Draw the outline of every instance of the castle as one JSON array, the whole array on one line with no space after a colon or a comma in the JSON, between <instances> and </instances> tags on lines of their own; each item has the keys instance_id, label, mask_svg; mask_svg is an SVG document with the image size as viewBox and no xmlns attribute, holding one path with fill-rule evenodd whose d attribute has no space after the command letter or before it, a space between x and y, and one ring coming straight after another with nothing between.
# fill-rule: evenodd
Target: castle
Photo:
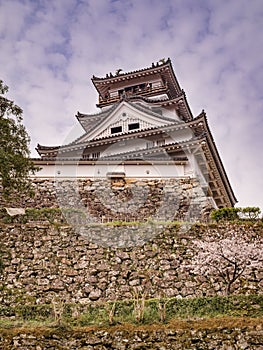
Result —
<instances>
[{"instance_id":1,"label":"castle","mask_svg":"<svg viewBox=\"0 0 263 350\"><path fill-rule=\"evenodd\" d=\"M115 74L111 73L102 78L93 76L92 81L99 95L97 106L101 110L95 114L77 113L76 118L84 130L83 134L72 142L58 146L46 146L38 144L36 149L40 156L35 162L41 169L36 176L40 178L47 178L68 179L72 178L85 179L106 179L121 186L125 186L129 179L163 181L174 181L190 179L197 179L200 187L209 203L214 208L235 206L236 199L230 184L208 125L206 114L203 110L198 116L194 117L188 104L185 93L181 88L175 75L170 59L153 63L150 67L126 73L118 69Z\"/></svg>"}]
</instances>

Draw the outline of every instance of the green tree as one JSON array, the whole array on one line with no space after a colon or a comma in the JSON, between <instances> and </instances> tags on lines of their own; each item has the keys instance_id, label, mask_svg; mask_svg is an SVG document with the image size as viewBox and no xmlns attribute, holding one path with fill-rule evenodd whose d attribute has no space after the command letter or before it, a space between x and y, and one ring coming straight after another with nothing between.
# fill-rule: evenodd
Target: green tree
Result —
<instances>
[{"instance_id":1,"label":"green tree","mask_svg":"<svg viewBox=\"0 0 263 350\"><path fill-rule=\"evenodd\" d=\"M29 192L31 187L30 182L28 177L29 173L34 173L37 169L29 157L30 153L29 146L30 139L24 126L22 123L22 109L13 102L4 96L8 91L8 87L0 79L0 177L2 188L2 195L7 198L14 192Z\"/></svg>"},{"instance_id":2,"label":"green tree","mask_svg":"<svg viewBox=\"0 0 263 350\"><path fill-rule=\"evenodd\" d=\"M252 220L256 220L258 219L261 212L260 208L258 207L245 207L244 209L243 207L241 213L243 218L246 219Z\"/></svg>"}]
</instances>

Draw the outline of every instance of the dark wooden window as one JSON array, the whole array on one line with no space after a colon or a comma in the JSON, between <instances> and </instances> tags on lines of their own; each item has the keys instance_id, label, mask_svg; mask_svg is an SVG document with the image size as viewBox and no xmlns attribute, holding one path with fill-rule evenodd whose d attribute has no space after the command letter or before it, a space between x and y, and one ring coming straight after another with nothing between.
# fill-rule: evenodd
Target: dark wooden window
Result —
<instances>
[{"instance_id":1,"label":"dark wooden window","mask_svg":"<svg viewBox=\"0 0 263 350\"><path fill-rule=\"evenodd\" d=\"M113 134L122 132L122 126L118 126L116 127L112 127L111 130L111 134Z\"/></svg>"},{"instance_id":2,"label":"dark wooden window","mask_svg":"<svg viewBox=\"0 0 263 350\"><path fill-rule=\"evenodd\" d=\"M93 153L92 154L92 158L94 159L98 159L100 155L100 152L95 152Z\"/></svg>"},{"instance_id":3,"label":"dark wooden window","mask_svg":"<svg viewBox=\"0 0 263 350\"><path fill-rule=\"evenodd\" d=\"M139 129L140 126L139 123L133 123L128 125L128 130L132 130Z\"/></svg>"}]
</instances>

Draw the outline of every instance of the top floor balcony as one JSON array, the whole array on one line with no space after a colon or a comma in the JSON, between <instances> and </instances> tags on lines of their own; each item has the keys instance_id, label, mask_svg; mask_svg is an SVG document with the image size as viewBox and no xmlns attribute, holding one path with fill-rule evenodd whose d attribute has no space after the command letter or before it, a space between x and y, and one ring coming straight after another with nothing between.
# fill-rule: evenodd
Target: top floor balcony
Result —
<instances>
[{"instance_id":1,"label":"top floor balcony","mask_svg":"<svg viewBox=\"0 0 263 350\"><path fill-rule=\"evenodd\" d=\"M150 97L163 94L168 93L168 88L167 84L164 84L160 82L156 83L146 83L128 87L113 91L110 91L103 96L99 95L99 102L96 107L103 107L114 103L120 100L121 98L126 97L137 96Z\"/></svg>"}]
</instances>

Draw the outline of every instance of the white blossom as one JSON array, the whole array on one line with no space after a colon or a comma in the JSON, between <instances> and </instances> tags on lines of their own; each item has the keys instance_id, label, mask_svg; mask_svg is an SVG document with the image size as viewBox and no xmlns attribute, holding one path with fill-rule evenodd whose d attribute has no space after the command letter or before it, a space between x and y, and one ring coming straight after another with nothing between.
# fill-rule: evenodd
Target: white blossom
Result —
<instances>
[{"instance_id":1,"label":"white blossom","mask_svg":"<svg viewBox=\"0 0 263 350\"><path fill-rule=\"evenodd\" d=\"M196 253L192 259L190 267L192 272L196 274L202 274L208 277L217 277L226 287L226 294L231 293L232 286L238 279L246 273L253 272L262 269L263 255L263 241L262 237L249 237L231 230L224 238L216 237L206 238L202 240L193 240L194 249Z\"/></svg>"}]
</instances>

